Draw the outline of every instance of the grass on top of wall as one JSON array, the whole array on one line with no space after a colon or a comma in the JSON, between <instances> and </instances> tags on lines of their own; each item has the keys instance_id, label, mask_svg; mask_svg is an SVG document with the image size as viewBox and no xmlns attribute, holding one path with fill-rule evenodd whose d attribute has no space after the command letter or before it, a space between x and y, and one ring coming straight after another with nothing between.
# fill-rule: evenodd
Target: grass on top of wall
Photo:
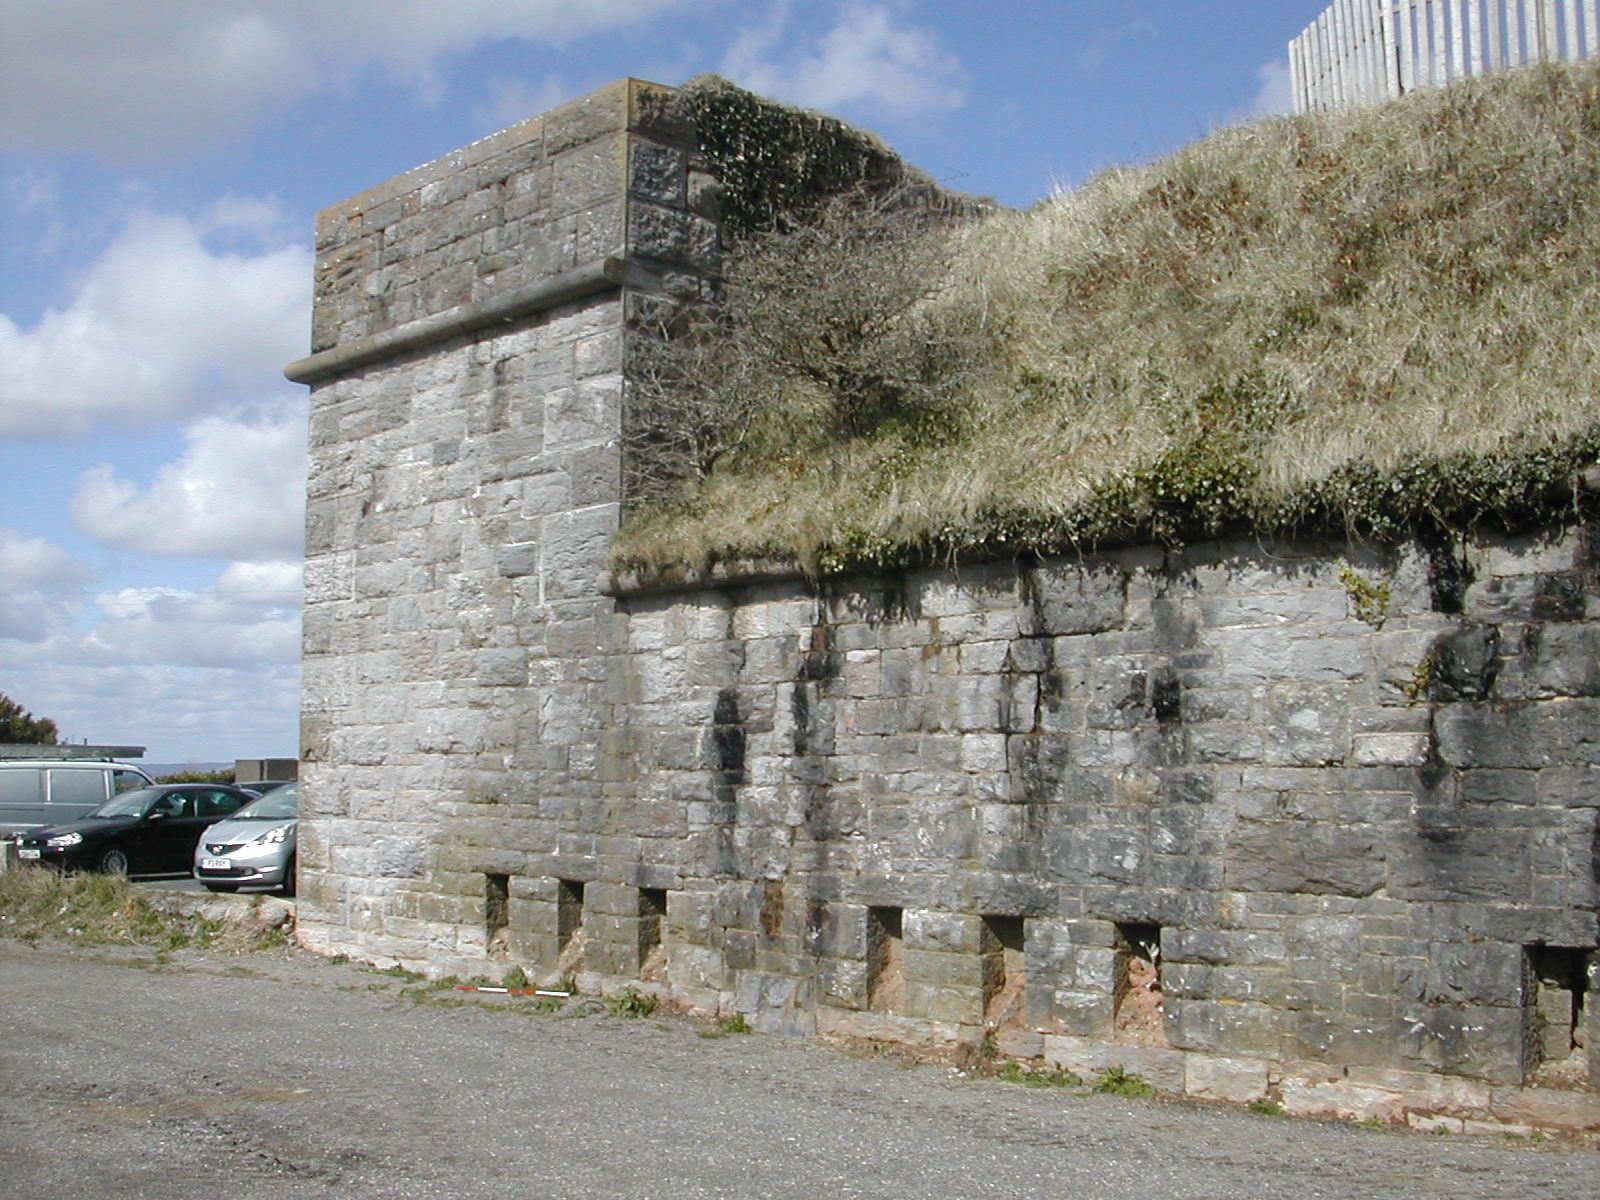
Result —
<instances>
[{"instance_id":1,"label":"grass on top of wall","mask_svg":"<svg viewBox=\"0 0 1600 1200\"><path fill-rule=\"evenodd\" d=\"M1026 210L940 219L925 206L858 194L828 206L802 226L748 239L729 259L724 304L684 336L645 352L629 451L635 507L613 547L614 566L648 572L750 557L788 559L817 572L1152 538L1172 541L1227 530L1334 530L1383 539L1424 525L1459 530L1490 521L1510 528L1549 520L1573 504L1568 478L1600 452L1600 64L1527 68L1346 113L1275 119L1226 129L1148 167L1112 170Z\"/></svg>"}]
</instances>

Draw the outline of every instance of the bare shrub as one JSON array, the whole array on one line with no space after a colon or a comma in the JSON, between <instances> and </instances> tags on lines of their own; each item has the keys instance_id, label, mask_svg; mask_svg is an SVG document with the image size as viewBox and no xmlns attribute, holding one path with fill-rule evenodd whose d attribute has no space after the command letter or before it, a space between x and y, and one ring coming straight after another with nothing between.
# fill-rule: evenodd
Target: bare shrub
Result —
<instances>
[{"instance_id":1,"label":"bare shrub","mask_svg":"<svg viewBox=\"0 0 1600 1200\"><path fill-rule=\"evenodd\" d=\"M936 421L960 392L966 364L980 358L975 329L935 318L931 304L951 288L950 265L958 244L949 230L974 209L923 185L905 185L886 190L857 189L819 203L808 220L751 237L731 256L719 304L689 308L636 336L630 350L631 399L626 452L630 505L645 506L687 502L718 467L828 455L830 447L874 435L890 422Z\"/></svg>"}]
</instances>

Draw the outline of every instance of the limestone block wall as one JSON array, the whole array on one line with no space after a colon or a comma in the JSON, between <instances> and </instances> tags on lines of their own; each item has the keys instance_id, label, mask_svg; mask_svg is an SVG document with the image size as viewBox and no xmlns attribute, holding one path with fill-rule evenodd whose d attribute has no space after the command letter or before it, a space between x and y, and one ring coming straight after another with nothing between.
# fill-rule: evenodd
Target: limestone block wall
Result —
<instances>
[{"instance_id":1,"label":"limestone block wall","mask_svg":"<svg viewBox=\"0 0 1600 1200\"><path fill-rule=\"evenodd\" d=\"M313 943L366 938L409 960L486 953L485 905L523 920L523 902L544 891L520 866L533 833L487 805L500 797L537 795L550 823L603 798L594 768L609 722L599 646L614 606L598 585L620 504L625 342L637 317L663 301L698 295L718 269L714 192L670 89L628 79L331 207L319 217L313 352L286 373L312 385L304 641L301 928ZM593 844L568 837L566 854L587 856ZM519 872L494 876L496 857Z\"/></svg>"},{"instance_id":2,"label":"limestone block wall","mask_svg":"<svg viewBox=\"0 0 1600 1200\"><path fill-rule=\"evenodd\" d=\"M665 976L668 993L706 1009L734 1007L767 1029L955 1042L997 1036L1001 1049L1094 1072L1118 1064L1172 1091L1237 1099L1273 1094L1292 1109L1393 1117L1415 1108L1457 1123L1595 1124L1600 1118L1595 977L1600 914L1600 636L1587 531L1477 546L1462 561L1415 545L1383 556L1345 545L1224 544L1027 565L1003 563L826 584L776 583L623 600L608 672L618 724L603 769L633 786L608 811L640 835L637 857L666 889Z\"/></svg>"},{"instance_id":3,"label":"limestone block wall","mask_svg":"<svg viewBox=\"0 0 1600 1200\"><path fill-rule=\"evenodd\" d=\"M640 317L708 287L716 274L715 188L666 89L627 80L328 210L320 223L315 353L289 371L313 386L305 628L300 935L311 947L437 973L571 975L588 990L639 985L691 1010L744 1013L758 1028L1001 1051L1094 1072L1119 1065L1172 1092L1462 1128L1600 1127L1596 951L1600 944L1600 582L1589 528L1454 547L1228 543L821 581L721 577L669 593L608 581L605 555L623 503L619 442L628 404L627 344Z\"/></svg>"}]
</instances>

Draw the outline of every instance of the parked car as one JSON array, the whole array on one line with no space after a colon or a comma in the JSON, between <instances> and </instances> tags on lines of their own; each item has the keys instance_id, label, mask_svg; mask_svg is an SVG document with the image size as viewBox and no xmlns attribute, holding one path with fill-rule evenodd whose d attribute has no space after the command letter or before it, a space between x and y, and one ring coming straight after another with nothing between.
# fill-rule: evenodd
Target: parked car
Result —
<instances>
[{"instance_id":1,"label":"parked car","mask_svg":"<svg viewBox=\"0 0 1600 1200\"><path fill-rule=\"evenodd\" d=\"M298 796L297 783L272 790L207 830L194 852L193 875L208 891L233 892L244 886L267 886L279 888L286 896L295 894Z\"/></svg>"},{"instance_id":2,"label":"parked car","mask_svg":"<svg viewBox=\"0 0 1600 1200\"><path fill-rule=\"evenodd\" d=\"M188 871L196 848L205 829L259 797L243 789L223 784L170 784L138 788L109 799L80 819L33 830L18 838L18 858L68 869L85 869L120 875Z\"/></svg>"},{"instance_id":3,"label":"parked car","mask_svg":"<svg viewBox=\"0 0 1600 1200\"><path fill-rule=\"evenodd\" d=\"M139 768L119 762L39 758L0 761L0 839L48 825L53 826L79 820L113 796L130 789L151 786L152 780Z\"/></svg>"}]
</instances>

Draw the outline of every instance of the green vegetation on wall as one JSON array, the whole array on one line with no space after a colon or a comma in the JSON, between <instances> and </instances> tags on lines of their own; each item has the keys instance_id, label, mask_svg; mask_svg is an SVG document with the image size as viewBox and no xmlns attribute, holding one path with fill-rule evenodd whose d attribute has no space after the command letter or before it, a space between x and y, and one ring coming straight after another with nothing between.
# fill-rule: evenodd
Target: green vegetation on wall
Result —
<instances>
[{"instance_id":1,"label":"green vegetation on wall","mask_svg":"<svg viewBox=\"0 0 1600 1200\"><path fill-rule=\"evenodd\" d=\"M750 238L728 259L725 304L705 336L668 346L685 361L658 373L662 397L691 380L703 426L696 464L636 509L614 545L615 565L647 573L732 559L781 558L820 572L1154 539L1172 542L1231 531L1349 533L1382 541L1417 531L1455 534L1483 524L1525 529L1573 515L1573 474L1600 456L1600 64L1532 68L1412 95L1379 108L1270 121L1225 130L1147 168L1114 170L1031 209L952 224L857 193L813 209L805 221ZM758 171L730 186L730 195L757 195Z\"/></svg>"},{"instance_id":2,"label":"green vegetation on wall","mask_svg":"<svg viewBox=\"0 0 1600 1200\"><path fill-rule=\"evenodd\" d=\"M708 74L691 79L681 91L700 143L722 188L722 218L725 231L732 241L786 226L793 215L805 213L819 198L864 186L894 186L912 173L893 152L872 136L831 117L768 100Z\"/></svg>"}]
</instances>

